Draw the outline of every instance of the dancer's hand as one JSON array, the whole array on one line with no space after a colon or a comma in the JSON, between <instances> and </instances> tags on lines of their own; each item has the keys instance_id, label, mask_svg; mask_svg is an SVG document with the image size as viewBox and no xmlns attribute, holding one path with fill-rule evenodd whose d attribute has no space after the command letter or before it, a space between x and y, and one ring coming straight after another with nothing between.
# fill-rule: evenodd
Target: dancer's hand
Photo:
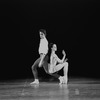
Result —
<instances>
[{"instance_id":1,"label":"dancer's hand","mask_svg":"<svg viewBox=\"0 0 100 100\"><path fill-rule=\"evenodd\" d=\"M65 51L63 50L62 49L62 54L65 55L66 55Z\"/></svg>"},{"instance_id":2,"label":"dancer's hand","mask_svg":"<svg viewBox=\"0 0 100 100\"><path fill-rule=\"evenodd\" d=\"M63 61L65 62L69 59L67 58Z\"/></svg>"}]
</instances>

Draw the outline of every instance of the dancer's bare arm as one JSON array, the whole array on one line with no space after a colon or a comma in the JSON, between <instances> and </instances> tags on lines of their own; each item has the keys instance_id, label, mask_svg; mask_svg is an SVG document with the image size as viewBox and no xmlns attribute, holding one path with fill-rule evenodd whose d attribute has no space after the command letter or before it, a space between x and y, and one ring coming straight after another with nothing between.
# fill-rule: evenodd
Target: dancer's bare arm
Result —
<instances>
[{"instance_id":1,"label":"dancer's bare arm","mask_svg":"<svg viewBox=\"0 0 100 100\"><path fill-rule=\"evenodd\" d=\"M63 50L62 49L63 59L62 57L62 62L64 62L66 55L65 51Z\"/></svg>"},{"instance_id":2,"label":"dancer's bare arm","mask_svg":"<svg viewBox=\"0 0 100 100\"><path fill-rule=\"evenodd\" d=\"M58 63L63 63L65 59L66 55L65 51L63 49L62 54L63 52L63 58L61 60L56 54L56 56Z\"/></svg>"},{"instance_id":3,"label":"dancer's bare arm","mask_svg":"<svg viewBox=\"0 0 100 100\"><path fill-rule=\"evenodd\" d=\"M68 61L68 58L67 58L63 61L66 62Z\"/></svg>"}]
</instances>

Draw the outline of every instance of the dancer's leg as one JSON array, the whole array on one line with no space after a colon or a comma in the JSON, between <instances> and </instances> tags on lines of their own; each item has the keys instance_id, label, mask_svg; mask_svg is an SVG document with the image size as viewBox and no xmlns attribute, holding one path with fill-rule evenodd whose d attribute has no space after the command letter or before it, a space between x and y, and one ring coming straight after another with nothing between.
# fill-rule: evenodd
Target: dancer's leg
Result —
<instances>
[{"instance_id":1,"label":"dancer's leg","mask_svg":"<svg viewBox=\"0 0 100 100\"><path fill-rule=\"evenodd\" d=\"M63 68L64 74L64 83L66 83L67 85L68 79L68 62L65 62L64 69Z\"/></svg>"},{"instance_id":2,"label":"dancer's leg","mask_svg":"<svg viewBox=\"0 0 100 100\"><path fill-rule=\"evenodd\" d=\"M33 82L30 84L39 83L38 79L38 75L37 68L40 61L40 58L38 58L34 63L32 66L32 72L34 76L34 82Z\"/></svg>"},{"instance_id":3,"label":"dancer's leg","mask_svg":"<svg viewBox=\"0 0 100 100\"><path fill-rule=\"evenodd\" d=\"M63 67L64 69L63 68L64 72L63 81L61 76L60 78L59 76L60 81L61 79L60 83L62 84L63 83L67 83L68 79L67 75L68 73L68 64L69 63L65 62L61 64L58 64L58 65L54 67L53 72L53 73L58 71L62 69Z\"/></svg>"},{"instance_id":4,"label":"dancer's leg","mask_svg":"<svg viewBox=\"0 0 100 100\"><path fill-rule=\"evenodd\" d=\"M54 65L53 72L52 73L56 72L60 70L65 66L66 66L66 62L64 62L64 63L56 65L55 67Z\"/></svg>"},{"instance_id":5,"label":"dancer's leg","mask_svg":"<svg viewBox=\"0 0 100 100\"><path fill-rule=\"evenodd\" d=\"M67 76L68 72L68 62L65 62L64 65L64 70L63 68L64 74L64 76Z\"/></svg>"},{"instance_id":6,"label":"dancer's leg","mask_svg":"<svg viewBox=\"0 0 100 100\"><path fill-rule=\"evenodd\" d=\"M63 77L56 73L49 73L49 67L48 60L48 56L47 54L43 61L43 67L46 73L58 79L59 79L60 83L64 82L63 81Z\"/></svg>"},{"instance_id":7,"label":"dancer's leg","mask_svg":"<svg viewBox=\"0 0 100 100\"><path fill-rule=\"evenodd\" d=\"M43 61L43 67L46 73L55 77L55 78L59 78L61 76L56 73L49 73L49 69L48 58L49 60L48 55L46 55Z\"/></svg>"},{"instance_id":8,"label":"dancer's leg","mask_svg":"<svg viewBox=\"0 0 100 100\"><path fill-rule=\"evenodd\" d=\"M48 73L48 62L49 58L48 55L46 55L43 60L43 67L46 73Z\"/></svg>"},{"instance_id":9,"label":"dancer's leg","mask_svg":"<svg viewBox=\"0 0 100 100\"><path fill-rule=\"evenodd\" d=\"M39 67L41 67L43 65L43 61L46 55L44 54L40 54L40 57L41 59L39 63Z\"/></svg>"}]
</instances>

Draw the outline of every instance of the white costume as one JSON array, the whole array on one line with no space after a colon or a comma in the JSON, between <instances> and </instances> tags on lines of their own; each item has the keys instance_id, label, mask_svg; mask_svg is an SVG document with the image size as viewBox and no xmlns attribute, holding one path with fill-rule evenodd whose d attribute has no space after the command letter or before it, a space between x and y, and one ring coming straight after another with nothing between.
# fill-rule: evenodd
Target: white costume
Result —
<instances>
[{"instance_id":1,"label":"white costume","mask_svg":"<svg viewBox=\"0 0 100 100\"><path fill-rule=\"evenodd\" d=\"M39 52L40 55L41 53L46 55L48 52L48 42L46 38L45 37L42 39L40 39Z\"/></svg>"}]
</instances>

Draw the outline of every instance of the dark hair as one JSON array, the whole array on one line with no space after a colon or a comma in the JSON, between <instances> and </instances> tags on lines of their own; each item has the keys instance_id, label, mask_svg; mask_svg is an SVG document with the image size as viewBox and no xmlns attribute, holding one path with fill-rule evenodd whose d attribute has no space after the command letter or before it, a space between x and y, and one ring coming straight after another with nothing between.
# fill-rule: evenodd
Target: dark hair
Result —
<instances>
[{"instance_id":1,"label":"dark hair","mask_svg":"<svg viewBox=\"0 0 100 100\"><path fill-rule=\"evenodd\" d=\"M45 29L41 29L40 28L39 33L41 32L44 33L45 37L46 35L46 30Z\"/></svg>"},{"instance_id":2,"label":"dark hair","mask_svg":"<svg viewBox=\"0 0 100 100\"><path fill-rule=\"evenodd\" d=\"M50 59L51 53L51 49L53 45L53 43L49 43L48 48L49 46L48 54L47 54L49 58L48 61L48 63L50 63Z\"/></svg>"},{"instance_id":3,"label":"dark hair","mask_svg":"<svg viewBox=\"0 0 100 100\"><path fill-rule=\"evenodd\" d=\"M49 46L49 48L52 48L54 43L50 43Z\"/></svg>"}]
</instances>

